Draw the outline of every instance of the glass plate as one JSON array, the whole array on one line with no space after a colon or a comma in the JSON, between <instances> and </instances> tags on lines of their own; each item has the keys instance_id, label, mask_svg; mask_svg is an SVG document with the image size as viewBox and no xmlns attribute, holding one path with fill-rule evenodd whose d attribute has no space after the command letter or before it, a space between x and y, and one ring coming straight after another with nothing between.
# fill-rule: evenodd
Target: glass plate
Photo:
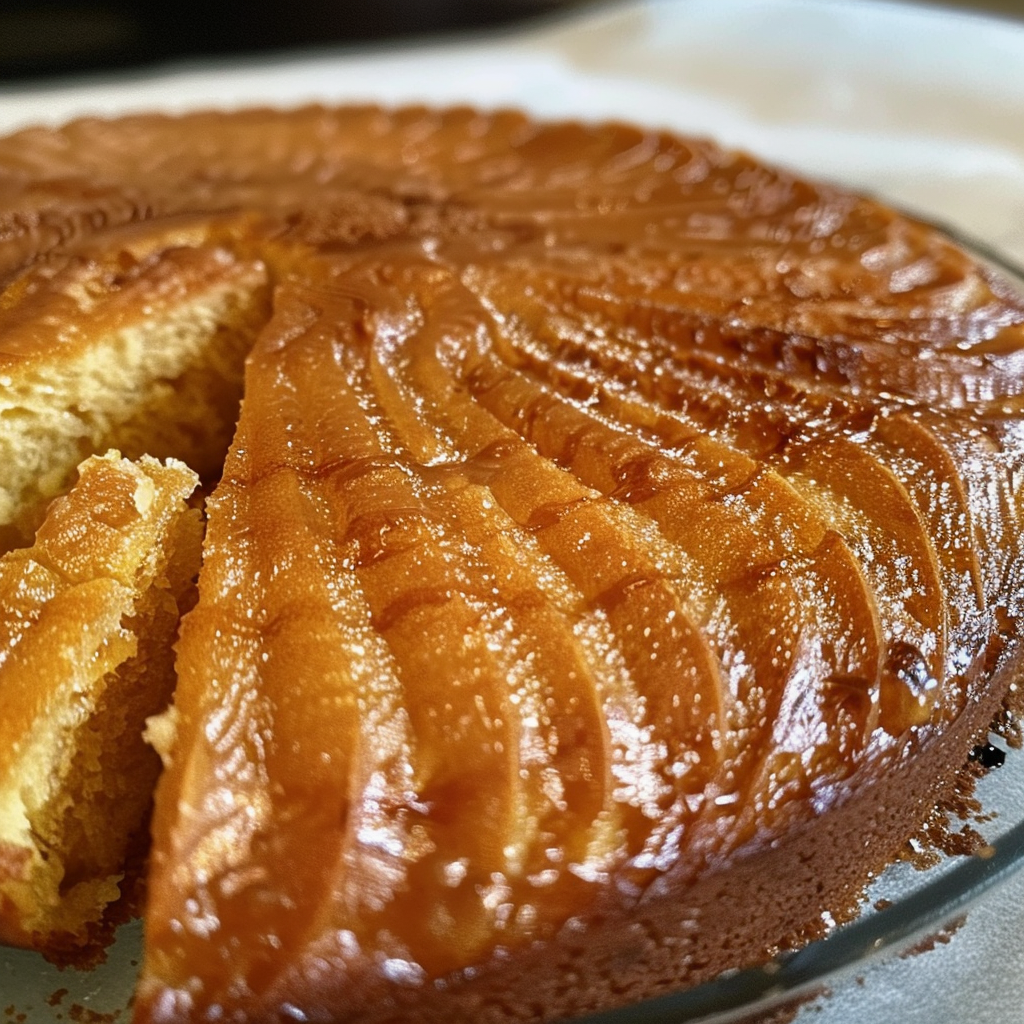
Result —
<instances>
[{"instance_id":1,"label":"glass plate","mask_svg":"<svg viewBox=\"0 0 1024 1024\"><path fill-rule=\"evenodd\" d=\"M1008 749L1002 737L990 734L990 748L1005 754L1005 763L987 772L979 781L976 794L982 809L968 824L981 833L987 844L980 855L948 857L924 872L901 862L890 867L871 888L860 917L825 937L758 967L730 973L691 989L577 1019L577 1024L727 1024L748 1022L787 1005L795 1007L827 991L843 973L862 972L869 961L928 945L928 940L958 926L966 911L1024 867L1024 751ZM112 1024L127 1017L142 950L142 925L136 921L121 928L104 964L90 971L61 970L27 951L0 949L0 1024L58 1024L69 1020L79 1024ZM946 228L947 233L1008 279L1024 289L1024 272L993 249Z\"/></svg>"}]
</instances>

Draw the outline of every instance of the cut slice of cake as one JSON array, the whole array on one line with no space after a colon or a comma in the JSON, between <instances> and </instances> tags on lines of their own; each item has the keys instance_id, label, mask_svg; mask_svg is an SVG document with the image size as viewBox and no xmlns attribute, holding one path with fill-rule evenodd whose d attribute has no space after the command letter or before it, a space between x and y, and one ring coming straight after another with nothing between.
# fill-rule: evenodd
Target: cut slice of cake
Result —
<instances>
[{"instance_id":1,"label":"cut slice of cake","mask_svg":"<svg viewBox=\"0 0 1024 1024\"><path fill-rule=\"evenodd\" d=\"M0 560L0 772L0 939L50 953L87 945L108 906L118 899L127 846L144 825L160 760L143 739L145 719L167 705L173 686L173 649L179 617L190 599L199 562L202 529L199 513L187 504L198 476L181 462L161 463L147 456L133 464L113 452L83 462L78 482L66 496L54 500L31 548L11 551Z\"/></svg>"}]
</instances>

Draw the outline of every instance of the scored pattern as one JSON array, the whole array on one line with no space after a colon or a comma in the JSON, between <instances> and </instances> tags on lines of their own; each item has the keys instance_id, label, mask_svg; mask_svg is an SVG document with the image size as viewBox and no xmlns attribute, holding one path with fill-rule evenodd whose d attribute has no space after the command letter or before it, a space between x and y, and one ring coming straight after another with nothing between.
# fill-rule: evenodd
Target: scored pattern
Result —
<instances>
[{"instance_id":1,"label":"scored pattern","mask_svg":"<svg viewBox=\"0 0 1024 1024\"><path fill-rule=\"evenodd\" d=\"M141 1016L168 1019L191 1008L258 1008L325 933L347 936L352 956L336 970L372 970L411 986L466 970L506 950L549 939L596 902L637 903L661 875L685 878L842 800L845 781L907 756L956 718L993 671L1021 610L1019 356L1024 340L1024 303L937 233L865 199L802 181L710 144L621 126L537 125L514 113L310 110L79 122L59 132L27 131L0 143L0 270L79 244L118 246L120 225L145 220L154 238L204 217L194 244L265 265L273 286L272 311L249 356L241 418L210 513L198 609L185 620L179 649L178 738L158 799Z\"/></svg>"}]
</instances>

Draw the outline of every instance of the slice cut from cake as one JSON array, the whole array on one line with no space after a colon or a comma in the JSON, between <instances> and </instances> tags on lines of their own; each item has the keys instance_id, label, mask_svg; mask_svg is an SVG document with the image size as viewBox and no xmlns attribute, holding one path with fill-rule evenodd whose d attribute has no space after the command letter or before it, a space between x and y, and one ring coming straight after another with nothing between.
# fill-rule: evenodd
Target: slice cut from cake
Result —
<instances>
[{"instance_id":1,"label":"slice cut from cake","mask_svg":"<svg viewBox=\"0 0 1024 1024\"><path fill-rule=\"evenodd\" d=\"M173 648L179 617L191 595L199 561L202 529L198 511L186 504L198 477L181 462L161 463L147 456L133 464L113 452L83 462L77 484L51 505L33 547L10 552L0 560L0 862L0 939L52 953L88 944L108 905L117 900L127 847L143 827L160 760L143 739L146 718L164 709L173 688Z\"/></svg>"}]
</instances>

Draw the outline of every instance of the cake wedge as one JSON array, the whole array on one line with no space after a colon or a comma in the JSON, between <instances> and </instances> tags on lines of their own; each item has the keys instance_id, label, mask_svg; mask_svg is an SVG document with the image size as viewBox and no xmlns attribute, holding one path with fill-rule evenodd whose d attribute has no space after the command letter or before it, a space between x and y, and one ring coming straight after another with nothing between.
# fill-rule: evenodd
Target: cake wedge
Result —
<instances>
[{"instance_id":1,"label":"cake wedge","mask_svg":"<svg viewBox=\"0 0 1024 1024\"><path fill-rule=\"evenodd\" d=\"M173 646L180 614L190 598L199 560L202 529L198 511L186 504L198 478L180 461L163 464L147 456L133 463L113 452L84 461L75 487L52 503L32 547L10 551L0 561L0 855L0 939L55 956L90 945L109 905L118 900L126 852L143 833L160 759L144 740L145 719L164 708L173 688Z\"/></svg>"}]
</instances>

